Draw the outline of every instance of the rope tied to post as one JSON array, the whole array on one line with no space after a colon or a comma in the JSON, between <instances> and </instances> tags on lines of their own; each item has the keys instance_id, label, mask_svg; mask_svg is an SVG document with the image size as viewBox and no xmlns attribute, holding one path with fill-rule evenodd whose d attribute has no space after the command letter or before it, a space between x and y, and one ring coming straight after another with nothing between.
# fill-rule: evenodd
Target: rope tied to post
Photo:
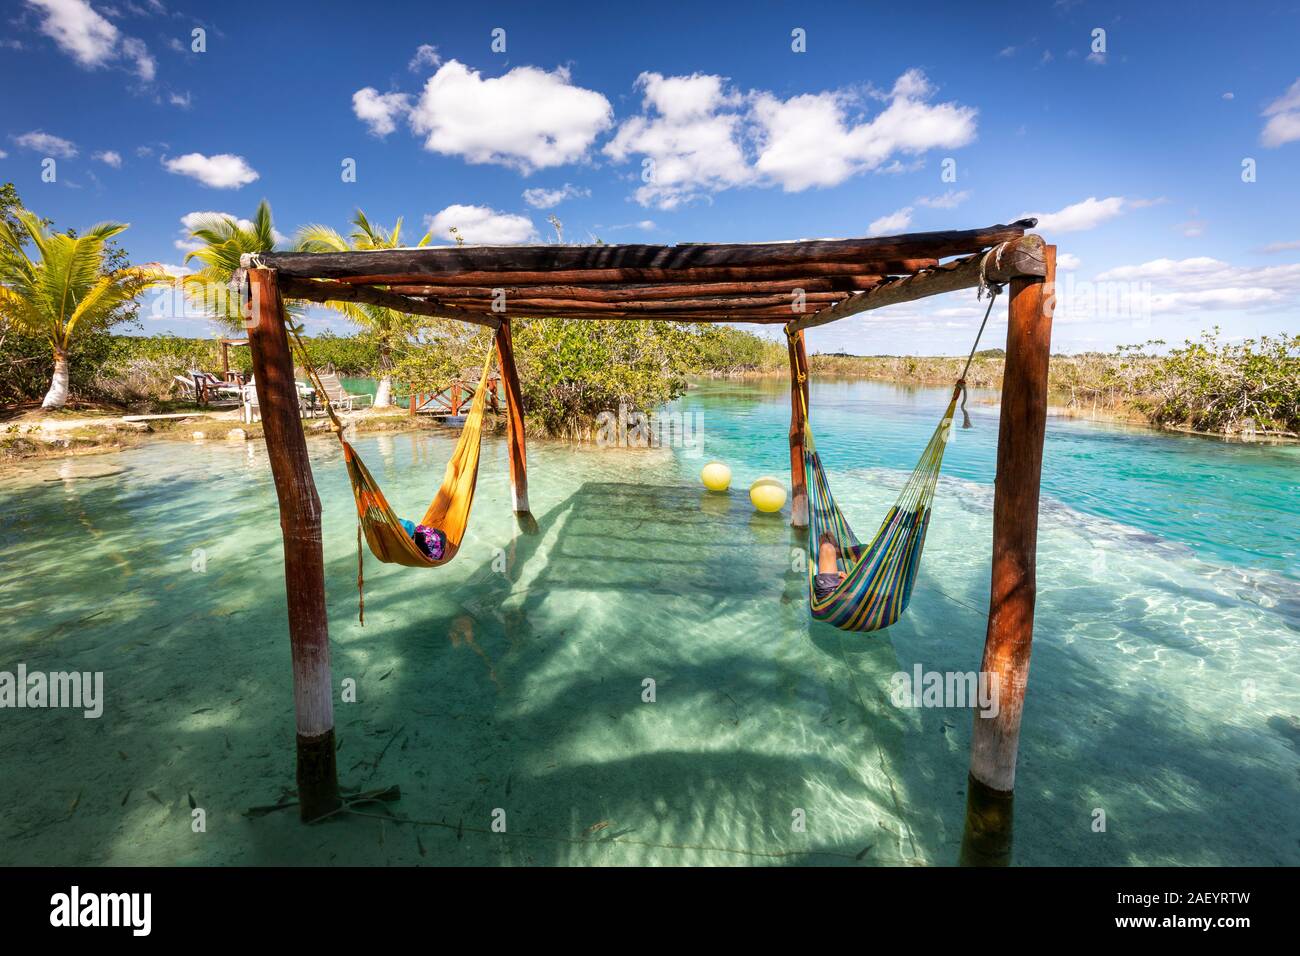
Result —
<instances>
[{"instance_id":1,"label":"rope tied to post","mask_svg":"<svg viewBox=\"0 0 1300 956\"><path fill-rule=\"evenodd\" d=\"M999 270L1001 266L1001 255L1009 243L1004 242L987 251L980 261L979 280L977 288L977 301L982 300L988 293L988 305L970 352L962 372L954 386L954 398L960 393L961 397L960 407L963 417L962 429L970 429L972 425L966 406L968 394L966 379L979 345L980 340L989 319L994 302L1003 289L1003 284L989 279L987 272L990 256Z\"/></svg>"}]
</instances>

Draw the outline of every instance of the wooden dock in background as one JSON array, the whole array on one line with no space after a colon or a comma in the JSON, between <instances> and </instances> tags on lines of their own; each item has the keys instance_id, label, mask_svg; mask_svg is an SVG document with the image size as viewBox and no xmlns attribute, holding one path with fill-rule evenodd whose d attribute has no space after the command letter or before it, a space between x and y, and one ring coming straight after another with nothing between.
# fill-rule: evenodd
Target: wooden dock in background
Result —
<instances>
[{"instance_id":1,"label":"wooden dock in background","mask_svg":"<svg viewBox=\"0 0 1300 956\"><path fill-rule=\"evenodd\" d=\"M462 371L452 383L437 391L410 391L408 401L408 414L413 417L419 414L426 414L436 417L460 417L463 408L472 400L478 380L477 371L471 369ZM493 412L500 412L500 376L494 371L487 379L488 403Z\"/></svg>"}]
</instances>

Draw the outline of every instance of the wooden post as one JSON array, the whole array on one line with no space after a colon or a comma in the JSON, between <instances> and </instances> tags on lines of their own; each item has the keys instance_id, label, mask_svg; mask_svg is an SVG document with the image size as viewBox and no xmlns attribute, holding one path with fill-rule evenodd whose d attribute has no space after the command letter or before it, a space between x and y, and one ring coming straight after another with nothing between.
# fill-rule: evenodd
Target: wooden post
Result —
<instances>
[{"instance_id":1,"label":"wooden post","mask_svg":"<svg viewBox=\"0 0 1300 956\"><path fill-rule=\"evenodd\" d=\"M789 436L792 480L791 503L791 526L805 529L809 523L806 474L804 456L806 439L804 409L809 397L808 366L803 331L799 330L787 337L790 364L792 409Z\"/></svg>"},{"instance_id":2,"label":"wooden post","mask_svg":"<svg viewBox=\"0 0 1300 956\"><path fill-rule=\"evenodd\" d=\"M527 482L525 440L521 390L513 352L512 337L509 320L503 320L496 332L496 341L498 360L506 398L509 459L513 510L517 515L530 513Z\"/></svg>"},{"instance_id":3,"label":"wooden post","mask_svg":"<svg viewBox=\"0 0 1300 956\"><path fill-rule=\"evenodd\" d=\"M336 764L331 671L324 579L320 501L312 475L301 421L292 358L284 324L284 311L274 269L249 269L246 323L267 452L278 499L283 541L296 722L298 794L302 821L312 821L340 806Z\"/></svg>"},{"instance_id":4,"label":"wooden post","mask_svg":"<svg viewBox=\"0 0 1300 956\"><path fill-rule=\"evenodd\" d=\"M1045 431L1051 330L1054 306L1055 246L1045 246L1046 278L1018 278L1011 281L1008 332L1002 390L993 521L993 545L990 608L981 672L987 674L997 707L996 716L974 718L963 862L1002 864L1010 862L1012 805L1018 744L1030 659L1036 591L1036 550L1041 470Z\"/></svg>"}]
</instances>

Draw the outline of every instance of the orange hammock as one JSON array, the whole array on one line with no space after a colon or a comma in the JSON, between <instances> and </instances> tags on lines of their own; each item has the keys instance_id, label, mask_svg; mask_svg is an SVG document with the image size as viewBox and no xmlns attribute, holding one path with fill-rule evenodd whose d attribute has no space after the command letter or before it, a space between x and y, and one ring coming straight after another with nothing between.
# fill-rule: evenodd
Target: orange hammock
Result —
<instances>
[{"instance_id":1,"label":"orange hammock","mask_svg":"<svg viewBox=\"0 0 1300 956\"><path fill-rule=\"evenodd\" d=\"M443 556L436 560L425 555L403 528L400 519L389 504L377 482L356 451L342 435L343 427L296 331L294 332L302 359L332 422L332 428L340 441L358 513L358 570L359 620L364 624L363 572L361 538L363 534L373 555L383 562L423 568L441 566L455 557L465 533L476 488L488 380L493 350L488 350L481 377L460 435L446 468L441 485L420 523L440 530L446 539Z\"/></svg>"}]
</instances>

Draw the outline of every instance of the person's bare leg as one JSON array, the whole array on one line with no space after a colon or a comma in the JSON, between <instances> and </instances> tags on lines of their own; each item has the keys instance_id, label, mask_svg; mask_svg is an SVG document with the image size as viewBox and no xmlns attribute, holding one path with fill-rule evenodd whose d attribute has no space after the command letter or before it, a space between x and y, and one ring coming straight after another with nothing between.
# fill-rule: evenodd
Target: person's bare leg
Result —
<instances>
[{"instance_id":1,"label":"person's bare leg","mask_svg":"<svg viewBox=\"0 0 1300 956\"><path fill-rule=\"evenodd\" d=\"M838 547L829 533L823 533L819 541L818 558L818 574L839 574L838 561L840 554Z\"/></svg>"}]
</instances>

